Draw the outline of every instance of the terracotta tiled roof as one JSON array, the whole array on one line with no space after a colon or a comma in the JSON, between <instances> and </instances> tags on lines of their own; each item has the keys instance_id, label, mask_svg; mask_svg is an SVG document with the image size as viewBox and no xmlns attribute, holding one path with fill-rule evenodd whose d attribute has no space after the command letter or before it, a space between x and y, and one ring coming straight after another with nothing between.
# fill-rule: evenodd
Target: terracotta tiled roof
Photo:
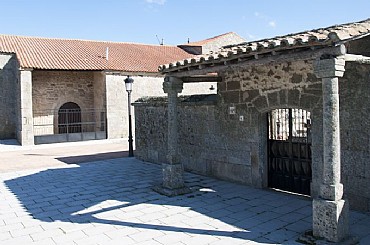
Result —
<instances>
[{"instance_id":1,"label":"terracotta tiled roof","mask_svg":"<svg viewBox=\"0 0 370 245\"><path fill-rule=\"evenodd\" d=\"M159 69L162 73L166 73L180 70L185 68L189 69L192 67L205 67L208 65L222 64L230 60L235 60L252 56L259 54L291 49L314 46L330 46L346 42L370 34L370 19L368 19L363 21L333 26L282 36L278 36L273 38L243 43L235 45L224 46L223 48L216 52L209 54L186 59L160 66Z\"/></svg>"},{"instance_id":2,"label":"terracotta tiled roof","mask_svg":"<svg viewBox=\"0 0 370 245\"><path fill-rule=\"evenodd\" d=\"M158 65L168 63L176 60L188 58L192 56L180 48L173 46L148 45L129 43L78 40L59 39L32 37L27 37L8 35L0 35L0 52L16 53L18 59L22 68L47 69L76 70L110 70L134 72L158 72ZM108 60L105 58L108 47Z\"/></svg>"}]
</instances>

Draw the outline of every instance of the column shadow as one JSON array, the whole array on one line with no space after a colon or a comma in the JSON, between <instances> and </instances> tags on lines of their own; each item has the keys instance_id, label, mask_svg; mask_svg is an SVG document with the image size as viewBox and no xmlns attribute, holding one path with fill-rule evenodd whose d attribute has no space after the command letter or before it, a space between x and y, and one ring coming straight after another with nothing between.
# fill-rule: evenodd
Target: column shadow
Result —
<instances>
[{"instance_id":1,"label":"column shadow","mask_svg":"<svg viewBox=\"0 0 370 245\"><path fill-rule=\"evenodd\" d=\"M89 223L96 223L166 231L185 232L192 234L204 234L245 239L269 243L263 236L270 234L274 227L267 223L265 229L261 225L269 219L268 215L258 216L262 212L274 208L268 205L258 208L258 204L253 205L252 201L259 197L264 198L268 192L247 187L232 191L236 185L206 177L188 173L185 174L185 179L188 186L197 191L193 193L177 197L164 197L153 191L151 187L156 184L161 177L161 170L160 165L142 162L133 158L118 158L109 160L93 162L86 164L72 165L68 168L50 169L4 181L9 190L15 194L18 199L33 218L41 221L48 222L60 221L80 224ZM99 217L99 215L113 211L132 207L141 204L165 205L185 207L195 212L220 221L238 229L232 230L203 229L157 224L147 222L127 221L117 218L108 219ZM82 159L90 159L84 155L80 157L70 157L59 159L67 163L87 163ZM276 195L282 195L285 203L288 199L281 194ZM104 208L105 202L112 203ZM281 229L282 237L285 230Z\"/></svg>"}]
</instances>

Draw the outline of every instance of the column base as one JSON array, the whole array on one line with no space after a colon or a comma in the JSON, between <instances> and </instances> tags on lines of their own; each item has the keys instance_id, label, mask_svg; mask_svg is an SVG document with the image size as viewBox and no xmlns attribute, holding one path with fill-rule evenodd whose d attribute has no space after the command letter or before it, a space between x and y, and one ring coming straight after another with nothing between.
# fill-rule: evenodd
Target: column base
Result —
<instances>
[{"instance_id":1,"label":"column base","mask_svg":"<svg viewBox=\"0 0 370 245\"><path fill-rule=\"evenodd\" d=\"M183 188L184 186L183 174L184 170L183 169L183 165L179 163L175 163L177 164L162 164L163 183L162 184L164 188L172 189L176 189Z\"/></svg>"},{"instance_id":2,"label":"column base","mask_svg":"<svg viewBox=\"0 0 370 245\"><path fill-rule=\"evenodd\" d=\"M348 220L349 207L348 202L344 200L332 201L321 199L313 199L313 237L323 238L331 242L341 242L349 237L349 218Z\"/></svg>"},{"instance_id":3,"label":"column base","mask_svg":"<svg viewBox=\"0 0 370 245\"><path fill-rule=\"evenodd\" d=\"M19 143L23 146L30 146L34 145L34 137L33 132L24 130L22 132L22 130L18 132L18 136L17 139Z\"/></svg>"},{"instance_id":4,"label":"column base","mask_svg":"<svg viewBox=\"0 0 370 245\"><path fill-rule=\"evenodd\" d=\"M322 245L335 244L330 242L329 242L320 238L313 236L313 231L311 230L309 230L307 231L297 239L297 242L305 244L314 245ZM337 245L354 245L359 244L359 238L354 236L350 236L338 243L334 243Z\"/></svg>"},{"instance_id":5,"label":"column base","mask_svg":"<svg viewBox=\"0 0 370 245\"><path fill-rule=\"evenodd\" d=\"M343 184L339 183L332 185L321 184L320 187L320 193L319 197L320 197L325 200L331 200L338 201L342 199L343 195Z\"/></svg>"},{"instance_id":6,"label":"column base","mask_svg":"<svg viewBox=\"0 0 370 245\"><path fill-rule=\"evenodd\" d=\"M162 164L163 181L162 184L153 187L152 189L160 194L172 197L172 196L183 195L192 192L191 188L186 187L184 183L183 175L184 169L183 171L183 166L180 162L175 164Z\"/></svg>"},{"instance_id":7,"label":"column base","mask_svg":"<svg viewBox=\"0 0 370 245\"><path fill-rule=\"evenodd\" d=\"M188 187L185 186L181 188L172 189L164 187L163 185L152 186L152 190L162 195L164 195L170 197L176 196L183 195L193 192L193 190Z\"/></svg>"}]
</instances>

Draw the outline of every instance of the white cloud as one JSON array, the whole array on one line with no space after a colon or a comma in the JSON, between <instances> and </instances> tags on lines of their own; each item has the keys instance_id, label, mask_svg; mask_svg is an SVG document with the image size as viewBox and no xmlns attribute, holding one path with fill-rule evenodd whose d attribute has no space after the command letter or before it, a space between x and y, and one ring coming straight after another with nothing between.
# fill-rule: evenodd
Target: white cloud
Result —
<instances>
[{"instance_id":1,"label":"white cloud","mask_svg":"<svg viewBox=\"0 0 370 245\"><path fill-rule=\"evenodd\" d=\"M145 0L147 3L152 4L164 5L166 1L167 0Z\"/></svg>"},{"instance_id":2,"label":"white cloud","mask_svg":"<svg viewBox=\"0 0 370 245\"><path fill-rule=\"evenodd\" d=\"M269 21L268 25L271 27L275 28L276 26L276 25L275 21Z\"/></svg>"},{"instance_id":3,"label":"white cloud","mask_svg":"<svg viewBox=\"0 0 370 245\"><path fill-rule=\"evenodd\" d=\"M275 28L277 24L276 23L273 19L272 21L272 18L268 16L258 12L255 12L254 14L256 18L260 19L266 22L269 27Z\"/></svg>"}]
</instances>

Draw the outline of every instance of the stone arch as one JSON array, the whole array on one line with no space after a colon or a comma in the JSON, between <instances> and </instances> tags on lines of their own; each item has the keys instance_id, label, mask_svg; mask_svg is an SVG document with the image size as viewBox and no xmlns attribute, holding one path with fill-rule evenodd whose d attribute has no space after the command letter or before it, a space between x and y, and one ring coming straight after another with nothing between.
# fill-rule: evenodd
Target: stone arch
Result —
<instances>
[{"instance_id":1,"label":"stone arch","mask_svg":"<svg viewBox=\"0 0 370 245\"><path fill-rule=\"evenodd\" d=\"M59 119L58 112L62 106L66 104L67 103L72 103L77 104L80 108L81 111L85 110L86 106L83 100L80 99L82 98L77 97L69 98L69 96L62 96L59 98L53 103L52 107L55 112L54 115L55 115L53 119L54 131L57 135L59 132L58 121ZM81 119L83 120L83 114Z\"/></svg>"},{"instance_id":2,"label":"stone arch","mask_svg":"<svg viewBox=\"0 0 370 245\"><path fill-rule=\"evenodd\" d=\"M295 89L291 89L289 90L281 90L264 94L257 97L251 101L252 105L261 113L266 113L274 109L287 108L294 108L303 109L309 111L313 111L318 109L322 107L322 99L321 90L318 89L314 92L308 89L307 90Z\"/></svg>"},{"instance_id":3,"label":"stone arch","mask_svg":"<svg viewBox=\"0 0 370 245\"><path fill-rule=\"evenodd\" d=\"M80 108L81 110L86 109L86 103L81 98L77 97L70 98L65 96L61 96L57 101L53 103L52 108L55 110L59 110L64 104L69 103L73 103L77 104Z\"/></svg>"},{"instance_id":4,"label":"stone arch","mask_svg":"<svg viewBox=\"0 0 370 245\"><path fill-rule=\"evenodd\" d=\"M322 157L323 152L322 151L323 140L322 135L322 97L321 83L311 85L304 89L288 89L276 91L257 96L249 104L253 108L255 108L259 115L260 149L259 157L262 164L263 180L263 187L267 187L267 165L268 159L267 157L268 141L266 136L268 132L267 129L268 128L267 115L271 110L284 108L303 109L311 112L311 129L312 145L311 149L312 157L312 172L311 197L317 196L319 190L318 183L318 179L320 179L319 173L321 172L323 162Z\"/></svg>"}]
</instances>

